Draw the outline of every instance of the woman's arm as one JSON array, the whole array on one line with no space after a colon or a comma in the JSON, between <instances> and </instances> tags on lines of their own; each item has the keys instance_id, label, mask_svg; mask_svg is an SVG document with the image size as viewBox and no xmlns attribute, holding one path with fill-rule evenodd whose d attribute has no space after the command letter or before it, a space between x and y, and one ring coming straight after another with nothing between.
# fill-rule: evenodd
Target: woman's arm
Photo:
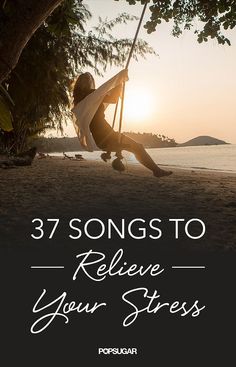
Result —
<instances>
[{"instance_id":1,"label":"woman's arm","mask_svg":"<svg viewBox=\"0 0 236 367\"><path fill-rule=\"evenodd\" d=\"M118 85L118 86L112 89L105 97L103 101L105 103L115 103L117 102L119 97L120 97L122 86L123 85Z\"/></svg>"}]
</instances>

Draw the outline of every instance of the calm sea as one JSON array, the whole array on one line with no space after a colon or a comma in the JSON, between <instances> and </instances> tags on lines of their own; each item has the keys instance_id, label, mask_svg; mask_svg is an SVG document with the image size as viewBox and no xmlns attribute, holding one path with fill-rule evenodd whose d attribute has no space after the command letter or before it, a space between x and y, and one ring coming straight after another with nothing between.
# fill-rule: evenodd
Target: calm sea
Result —
<instances>
[{"instance_id":1,"label":"calm sea","mask_svg":"<svg viewBox=\"0 0 236 367\"><path fill-rule=\"evenodd\" d=\"M161 148L147 149L147 150L154 160L158 164L189 169L189 168L196 169L218 170L228 172L236 172L236 145L218 145L216 146L183 147L171 148ZM78 153L83 155L84 158L94 160L100 160L101 151L96 151L91 153L87 152L78 152ZM136 164L138 163L133 155L128 153L124 154L126 160ZM74 155L76 152L67 152L68 155ZM57 155L62 155L58 153Z\"/></svg>"}]
</instances>

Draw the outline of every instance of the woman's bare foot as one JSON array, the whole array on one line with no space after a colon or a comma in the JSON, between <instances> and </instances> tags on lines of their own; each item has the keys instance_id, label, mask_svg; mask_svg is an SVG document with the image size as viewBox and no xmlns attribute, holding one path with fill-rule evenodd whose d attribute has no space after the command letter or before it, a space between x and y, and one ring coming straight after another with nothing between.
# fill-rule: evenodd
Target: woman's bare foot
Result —
<instances>
[{"instance_id":1,"label":"woman's bare foot","mask_svg":"<svg viewBox=\"0 0 236 367\"><path fill-rule=\"evenodd\" d=\"M169 176L173 173L172 171L168 171L158 168L160 169L158 169L154 171L153 170L153 175L156 177L160 177Z\"/></svg>"}]
</instances>

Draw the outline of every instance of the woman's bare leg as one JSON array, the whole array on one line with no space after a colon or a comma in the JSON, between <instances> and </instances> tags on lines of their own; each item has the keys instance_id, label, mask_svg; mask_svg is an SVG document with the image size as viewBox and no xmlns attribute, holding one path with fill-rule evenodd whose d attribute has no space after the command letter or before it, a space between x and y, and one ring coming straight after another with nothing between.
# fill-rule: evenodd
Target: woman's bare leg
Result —
<instances>
[{"instance_id":1,"label":"woman's bare leg","mask_svg":"<svg viewBox=\"0 0 236 367\"><path fill-rule=\"evenodd\" d=\"M158 177L167 176L171 174L173 172L164 170L158 167L157 165L146 151L143 146L142 144L136 142L132 139L124 135L122 135L121 144L121 150L126 150L134 154L137 160L144 166L152 171L154 175Z\"/></svg>"}]
</instances>

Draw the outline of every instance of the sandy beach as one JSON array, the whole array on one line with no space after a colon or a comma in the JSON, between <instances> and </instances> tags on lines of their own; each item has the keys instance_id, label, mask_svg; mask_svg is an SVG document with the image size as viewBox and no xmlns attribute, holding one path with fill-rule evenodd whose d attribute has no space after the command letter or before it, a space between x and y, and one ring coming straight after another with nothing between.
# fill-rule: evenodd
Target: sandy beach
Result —
<instances>
[{"instance_id":1,"label":"sandy beach","mask_svg":"<svg viewBox=\"0 0 236 367\"><path fill-rule=\"evenodd\" d=\"M205 222L207 230L204 238L199 241L179 241L178 246L184 246L196 250L230 250L236 248L236 175L214 171L206 171L174 169L173 176L159 179L152 176L149 171L139 165L129 165L125 173L119 174L112 169L110 164L93 161L76 161L54 157L45 159L36 159L31 167L20 167L12 169L0 169L0 186L1 246L15 245L18 240L20 247L24 241L20 241L21 233L26 233L33 218L86 218L96 217L107 218L159 218L163 219L174 218L200 218Z\"/></svg>"}]
</instances>

